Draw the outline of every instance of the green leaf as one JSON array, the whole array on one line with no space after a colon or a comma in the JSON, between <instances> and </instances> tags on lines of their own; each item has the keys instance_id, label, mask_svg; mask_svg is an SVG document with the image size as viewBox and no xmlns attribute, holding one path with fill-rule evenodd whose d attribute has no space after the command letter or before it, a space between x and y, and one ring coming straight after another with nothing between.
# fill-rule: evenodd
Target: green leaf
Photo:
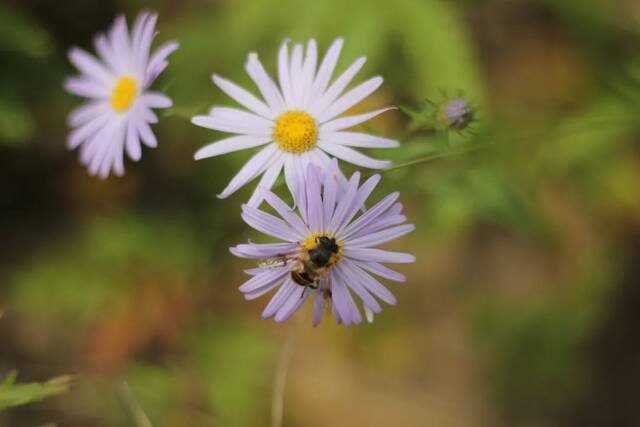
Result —
<instances>
[{"instance_id":1,"label":"green leaf","mask_svg":"<svg viewBox=\"0 0 640 427\"><path fill-rule=\"evenodd\" d=\"M73 377L69 375L60 376L41 383L36 382L26 383L15 383L17 372L14 370L9 373L0 388L0 411L13 407L39 401L49 397L59 395L68 391L71 385Z\"/></svg>"},{"instance_id":2,"label":"green leaf","mask_svg":"<svg viewBox=\"0 0 640 427\"><path fill-rule=\"evenodd\" d=\"M17 143L22 142L31 137L35 129L35 123L31 114L24 104L6 99L0 99L0 143L13 145Z\"/></svg>"},{"instance_id":3,"label":"green leaf","mask_svg":"<svg viewBox=\"0 0 640 427\"><path fill-rule=\"evenodd\" d=\"M51 40L46 32L29 19L21 14L16 10L4 4L0 4L0 50L16 51L34 57L39 57L48 54L52 48Z\"/></svg>"}]
</instances>

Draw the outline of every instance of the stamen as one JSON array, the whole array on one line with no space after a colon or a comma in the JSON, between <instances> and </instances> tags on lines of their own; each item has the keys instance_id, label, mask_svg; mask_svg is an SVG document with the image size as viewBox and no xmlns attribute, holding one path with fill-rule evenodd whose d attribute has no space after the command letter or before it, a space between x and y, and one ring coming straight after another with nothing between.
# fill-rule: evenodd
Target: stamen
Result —
<instances>
[{"instance_id":1,"label":"stamen","mask_svg":"<svg viewBox=\"0 0 640 427\"><path fill-rule=\"evenodd\" d=\"M313 148L317 141L318 131L316 121L308 113L301 111L288 111L279 116L276 120L272 135L281 150L298 154L309 150Z\"/></svg>"},{"instance_id":2,"label":"stamen","mask_svg":"<svg viewBox=\"0 0 640 427\"><path fill-rule=\"evenodd\" d=\"M137 83L135 79L129 76L124 76L118 80L113 90L111 101L112 108L117 112L121 112L129 108L134 101L137 95Z\"/></svg>"}]
</instances>

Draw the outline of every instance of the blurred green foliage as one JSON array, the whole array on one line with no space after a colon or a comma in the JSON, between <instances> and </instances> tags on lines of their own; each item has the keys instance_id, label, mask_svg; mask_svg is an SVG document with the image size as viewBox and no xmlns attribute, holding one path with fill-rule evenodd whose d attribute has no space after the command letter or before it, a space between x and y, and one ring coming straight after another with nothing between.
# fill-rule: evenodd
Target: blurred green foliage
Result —
<instances>
[{"instance_id":1,"label":"blurred green foliage","mask_svg":"<svg viewBox=\"0 0 640 427\"><path fill-rule=\"evenodd\" d=\"M72 376L61 376L53 378L45 382L16 383L17 371L11 371L7 376L2 384L0 384L0 412L9 408L40 401L47 398L65 393L69 390L72 380Z\"/></svg>"}]
</instances>

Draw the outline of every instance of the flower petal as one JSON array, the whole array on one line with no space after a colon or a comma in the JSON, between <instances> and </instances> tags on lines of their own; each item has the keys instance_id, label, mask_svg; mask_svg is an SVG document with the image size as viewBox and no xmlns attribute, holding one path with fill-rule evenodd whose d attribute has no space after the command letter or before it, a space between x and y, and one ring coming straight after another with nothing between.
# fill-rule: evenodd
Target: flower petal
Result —
<instances>
[{"instance_id":1,"label":"flower petal","mask_svg":"<svg viewBox=\"0 0 640 427\"><path fill-rule=\"evenodd\" d=\"M341 145L329 143L325 141L319 141L317 146L332 155L340 159L358 166L374 169L384 169L389 167L393 164L391 161L377 160L348 147Z\"/></svg>"},{"instance_id":2,"label":"flower petal","mask_svg":"<svg viewBox=\"0 0 640 427\"><path fill-rule=\"evenodd\" d=\"M322 124L319 129L321 135L326 133L349 128L355 126L371 119L387 111L396 109L396 107L388 107L370 112L357 115L340 117Z\"/></svg>"},{"instance_id":3,"label":"flower petal","mask_svg":"<svg viewBox=\"0 0 640 427\"><path fill-rule=\"evenodd\" d=\"M148 107L157 109L162 108L168 108L172 106L172 102L170 98L161 93L157 92L146 92L141 96L142 100Z\"/></svg>"},{"instance_id":4,"label":"flower petal","mask_svg":"<svg viewBox=\"0 0 640 427\"><path fill-rule=\"evenodd\" d=\"M339 57L343 44L343 38L337 38L332 44L325 55L310 90L310 100L318 99L325 91L328 84L331 78Z\"/></svg>"},{"instance_id":5,"label":"flower petal","mask_svg":"<svg viewBox=\"0 0 640 427\"><path fill-rule=\"evenodd\" d=\"M294 242L298 240L299 236L292 227L283 220L263 211L245 204L242 207L242 212L241 217L251 227L267 235L290 242Z\"/></svg>"},{"instance_id":6,"label":"flower petal","mask_svg":"<svg viewBox=\"0 0 640 427\"><path fill-rule=\"evenodd\" d=\"M260 91L270 108L274 111L275 115L279 115L284 109L284 101L279 89L265 70L262 64L259 60L257 54L252 52L248 55L248 59L245 66L246 70Z\"/></svg>"},{"instance_id":7,"label":"flower petal","mask_svg":"<svg viewBox=\"0 0 640 427\"><path fill-rule=\"evenodd\" d=\"M316 69L317 57L317 46L316 42L313 38L308 41L307 46L305 60L302 69L302 75L301 90L302 94L301 99L301 108L307 108L310 99L311 86L313 82Z\"/></svg>"},{"instance_id":8,"label":"flower petal","mask_svg":"<svg viewBox=\"0 0 640 427\"><path fill-rule=\"evenodd\" d=\"M377 246L398 238L415 230L415 226L412 224L405 224L389 228L353 239L345 240L350 248L359 247L366 247Z\"/></svg>"},{"instance_id":9,"label":"flower petal","mask_svg":"<svg viewBox=\"0 0 640 427\"><path fill-rule=\"evenodd\" d=\"M288 56L288 45L289 39L285 39L279 50L278 57L278 75L280 86L285 103L286 108L290 108L294 105L293 101L292 86L290 72L290 68Z\"/></svg>"},{"instance_id":10,"label":"flower petal","mask_svg":"<svg viewBox=\"0 0 640 427\"><path fill-rule=\"evenodd\" d=\"M107 69L91 54L79 48L74 47L70 49L68 56L73 65L87 77L108 86L114 82L115 76Z\"/></svg>"},{"instance_id":11,"label":"flower petal","mask_svg":"<svg viewBox=\"0 0 640 427\"><path fill-rule=\"evenodd\" d=\"M377 297L388 304L395 305L397 301L394 295L383 285L377 280L348 260L343 260L344 263L344 267L349 269L351 279L358 282Z\"/></svg>"},{"instance_id":12,"label":"flower petal","mask_svg":"<svg viewBox=\"0 0 640 427\"><path fill-rule=\"evenodd\" d=\"M298 249L297 243L270 243L264 244L248 243L246 244L240 244L230 248L230 252L237 257L245 258L264 259L283 256L295 253Z\"/></svg>"},{"instance_id":13,"label":"flower petal","mask_svg":"<svg viewBox=\"0 0 640 427\"><path fill-rule=\"evenodd\" d=\"M264 119L258 116L248 112L232 108L220 107L213 107L208 115L193 116L191 120L194 125L229 133L235 133L265 137L271 137L271 123Z\"/></svg>"},{"instance_id":14,"label":"flower petal","mask_svg":"<svg viewBox=\"0 0 640 427\"><path fill-rule=\"evenodd\" d=\"M270 165L277 161L281 154L276 144L273 143L268 145L253 156L240 170L234 177L223 191L217 196L220 198L226 198L243 186L265 171Z\"/></svg>"},{"instance_id":15,"label":"flower petal","mask_svg":"<svg viewBox=\"0 0 640 427\"><path fill-rule=\"evenodd\" d=\"M355 248L345 247L343 253L345 257L351 258L356 260L389 263L411 263L415 262L415 256L411 254L406 253L383 250L375 248Z\"/></svg>"},{"instance_id":16,"label":"flower petal","mask_svg":"<svg viewBox=\"0 0 640 427\"><path fill-rule=\"evenodd\" d=\"M331 85L322 96L313 101L310 106L309 109L312 115L316 116L321 113L334 102L362 67L366 61L366 57L360 57L345 70Z\"/></svg>"},{"instance_id":17,"label":"flower petal","mask_svg":"<svg viewBox=\"0 0 640 427\"><path fill-rule=\"evenodd\" d=\"M267 168L252 195L247 203L251 206L258 207L264 199L264 194L265 190L270 190L273 186L279 175L284 163L284 157L281 153L277 160L275 161Z\"/></svg>"},{"instance_id":18,"label":"flower petal","mask_svg":"<svg viewBox=\"0 0 640 427\"><path fill-rule=\"evenodd\" d=\"M271 119L276 117L275 113L263 102L247 91L234 83L215 74L212 77L214 83L224 92L230 97L243 106L253 112L261 116Z\"/></svg>"},{"instance_id":19,"label":"flower petal","mask_svg":"<svg viewBox=\"0 0 640 427\"><path fill-rule=\"evenodd\" d=\"M195 160L199 160L246 149L257 147L268 143L273 140L269 137L259 137L247 135L239 135L220 140L207 145L201 148L195 153L194 158Z\"/></svg>"},{"instance_id":20,"label":"flower petal","mask_svg":"<svg viewBox=\"0 0 640 427\"><path fill-rule=\"evenodd\" d=\"M293 283L291 279L287 279L284 283L279 289L270 301L262 313L262 317L266 319L273 316L283 305L289 298L293 293L300 286Z\"/></svg>"},{"instance_id":21,"label":"flower petal","mask_svg":"<svg viewBox=\"0 0 640 427\"><path fill-rule=\"evenodd\" d=\"M307 226L292 208L291 208L281 199L271 191L268 191L264 193L265 201L295 230L299 235L299 240L301 240L310 234L311 232Z\"/></svg>"},{"instance_id":22,"label":"flower petal","mask_svg":"<svg viewBox=\"0 0 640 427\"><path fill-rule=\"evenodd\" d=\"M383 82L383 78L378 76L368 80L347 92L326 108L325 110L318 114L318 122L323 123L339 115L360 102L380 87Z\"/></svg>"},{"instance_id":23,"label":"flower petal","mask_svg":"<svg viewBox=\"0 0 640 427\"><path fill-rule=\"evenodd\" d=\"M406 282L406 277L402 274L397 272L377 262L367 262L351 260L354 264L363 269L380 277L397 282Z\"/></svg>"},{"instance_id":24,"label":"flower petal","mask_svg":"<svg viewBox=\"0 0 640 427\"><path fill-rule=\"evenodd\" d=\"M394 148L399 146L399 142L395 140L391 139L374 136L369 134L356 132L339 131L337 132L328 132L322 135L321 138L331 143L353 147L364 148Z\"/></svg>"},{"instance_id":25,"label":"flower petal","mask_svg":"<svg viewBox=\"0 0 640 427\"><path fill-rule=\"evenodd\" d=\"M399 196L399 192L395 192L388 195L375 205L364 212L362 216L361 216L351 223L346 226L342 234L342 239L347 239L353 236L357 237L361 234L360 231L373 221L377 219L395 203Z\"/></svg>"},{"instance_id":26,"label":"flower petal","mask_svg":"<svg viewBox=\"0 0 640 427\"><path fill-rule=\"evenodd\" d=\"M166 59L172 53L179 48L179 43L174 41L170 41L157 48L150 58L146 70L144 87L148 87L159 75L166 67L168 63Z\"/></svg>"}]
</instances>

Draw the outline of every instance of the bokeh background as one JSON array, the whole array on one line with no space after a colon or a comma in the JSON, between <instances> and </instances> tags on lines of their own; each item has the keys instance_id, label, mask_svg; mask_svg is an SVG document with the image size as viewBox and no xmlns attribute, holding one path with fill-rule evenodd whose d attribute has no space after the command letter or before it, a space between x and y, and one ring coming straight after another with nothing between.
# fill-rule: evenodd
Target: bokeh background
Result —
<instances>
[{"instance_id":1,"label":"bokeh background","mask_svg":"<svg viewBox=\"0 0 640 427\"><path fill-rule=\"evenodd\" d=\"M0 4L0 377L18 375L0 386L0 426L270 426L274 375L284 347L290 358L284 401L284 426L639 426L640 342L640 120L640 2L633 0L400 0L246 1L232 0L92 1L3 0ZM418 230L391 246L417 254L418 263L399 267L409 281L390 285L399 300L369 324L347 329L326 318L319 328L311 328L308 309L281 325L259 319L266 299L246 303L237 289L250 265L229 255L228 246L256 237L239 219L239 204L249 196L249 187L224 202L215 197L250 153L193 162L194 150L221 136L189 124L189 117L215 104L232 104L209 80L214 71L252 88L242 68L248 51L256 51L273 74L277 49L283 38L317 38L322 53L337 35L346 39L339 70L363 53L370 59L358 78L382 74L386 84L356 111L396 104L405 109L378 117L367 129L402 141L401 148L371 153L400 163L423 158L419 163L387 172L374 199L400 188L408 215ZM72 44L91 49L92 35L107 28L119 12L132 19L141 8L160 12L157 43L175 38L182 44L156 86L171 95L176 106L160 115L158 149L144 151L141 163L127 163L125 177L100 180L89 176L65 145L65 115L81 101L63 92L62 79L74 72L65 55ZM437 103L460 93L476 107L476 123L462 133L433 130L429 100ZM47 394L53 377L56 396L35 402Z\"/></svg>"}]
</instances>

